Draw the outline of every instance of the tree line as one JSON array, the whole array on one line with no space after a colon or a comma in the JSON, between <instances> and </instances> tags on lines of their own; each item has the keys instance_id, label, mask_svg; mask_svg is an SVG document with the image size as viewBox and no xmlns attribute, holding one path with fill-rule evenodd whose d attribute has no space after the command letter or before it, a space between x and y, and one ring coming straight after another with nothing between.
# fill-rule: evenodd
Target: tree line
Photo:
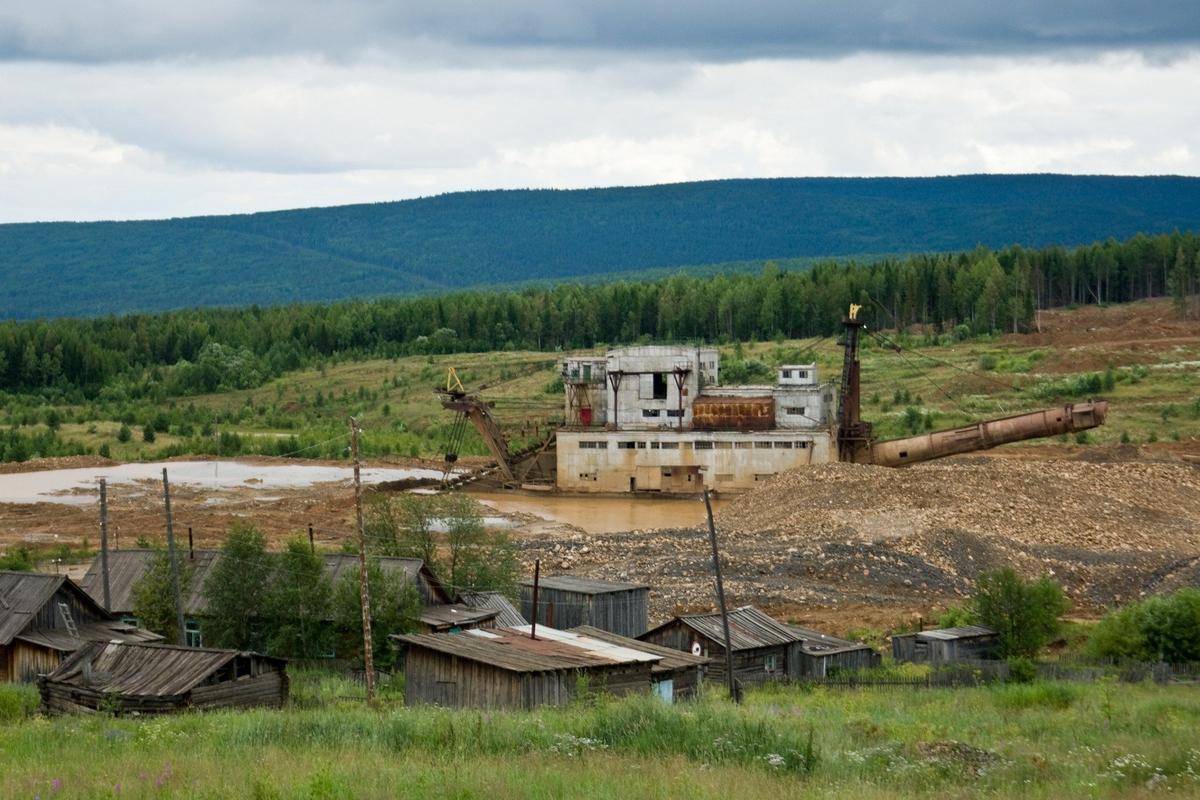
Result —
<instances>
[{"instance_id":1,"label":"tree line","mask_svg":"<svg viewBox=\"0 0 1200 800\"><path fill-rule=\"evenodd\" d=\"M810 337L834 334L849 303L862 303L874 328L919 325L970 333L1029 330L1037 309L1076 304L1103 304L1172 295L1182 313L1200 311L1187 298L1200 290L1200 235L1178 233L1103 242L1073 249L1012 247L883 259L867 263L851 260L819 262L802 271L769 264L756 274L677 275L653 281L622 281L597 285L568 284L507 291L475 291L441 295L234 309L198 309L152 314L0 323L0 384L10 393L36 394L55 402L148 400L254 386L288 371L342 357L375 357L514 349L552 350L655 340L737 341L778 337Z\"/></svg>"}]
</instances>

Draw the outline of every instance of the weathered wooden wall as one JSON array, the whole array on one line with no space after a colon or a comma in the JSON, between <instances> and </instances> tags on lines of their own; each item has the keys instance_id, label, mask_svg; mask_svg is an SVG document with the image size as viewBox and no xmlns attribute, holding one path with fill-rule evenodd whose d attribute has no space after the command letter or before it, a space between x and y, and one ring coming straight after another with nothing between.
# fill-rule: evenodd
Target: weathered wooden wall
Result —
<instances>
[{"instance_id":1,"label":"weathered wooden wall","mask_svg":"<svg viewBox=\"0 0 1200 800\"><path fill-rule=\"evenodd\" d=\"M649 591L644 588L598 594L585 594L564 590L539 587L537 623L562 630L566 630L582 625L589 625L621 635L635 638L647 630ZM534 620L532 586L521 586L521 614L528 620Z\"/></svg>"},{"instance_id":2,"label":"weathered wooden wall","mask_svg":"<svg viewBox=\"0 0 1200 800\"><path fill-rule=\"evenodd\" d=\"M46 674L54 670L61 661L62 654L54 650L14 639L8 647L0 646L0 676L3 680L29 683L35 681L39 674Z\"/></svg>"},{"instance_id":3,"label":"weathered wooden wall","mask_svg":"<svg viewBox=\"0 0 1200 800\"><path fill-rule=\"evenodd\" d=\"M646 641L691 654L693 642L701 642L702 654L712 659L705 672L706 679L714 683L726 683L726 665L723 645L676 621L647 637L641 637ZM788 673L788 648L783 645L769 647L735 651L733 655L734 676L743 684L752 684L787 677ZM776 657L776 668L773 673L766 670L767 658L770 654Z\"/></svg>"}]
</instances>

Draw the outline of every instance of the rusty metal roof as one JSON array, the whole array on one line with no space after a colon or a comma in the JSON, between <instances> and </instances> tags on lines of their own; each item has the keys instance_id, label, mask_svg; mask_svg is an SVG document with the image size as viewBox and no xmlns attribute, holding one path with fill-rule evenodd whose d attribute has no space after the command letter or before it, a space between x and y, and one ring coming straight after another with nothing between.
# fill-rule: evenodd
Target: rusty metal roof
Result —
<instances>
[{"instance_id":1,"label":"rusty metal roof","mask_svg":"<svg viewBox=\"0 0 1200 800\"><path fill-rule=\"evenodd\" d=\"M496 624L499 627L510 627L528 624L528 622L502 593L493 591L464 591L459 593L457 600L462 604L476 608L484 608L497 610Z\"/></svg>"},{"instance_id":2,"label":"rusty metal roof","mask_svg":"<svg viewBox=\"0 0 1200 800\"><path fill-rule=\"evenodd\" d=\"M89 642L105 642L140 643L161 641L163 637L155 633L120 622L100 622L77 625L78 639L62 629L44 629L38 628L27 630L16 637L20 640L62 652L73 652Z\"/></svg>"},{"instance_id":3,"label":"rusty metal roof","mask_svg":"<svg viewBox=\"0 0 1200 800\"><path fill-rule=\"evenodd\" d=\"M531 639L527 632L509 629L473 630L457 634L394 635L390 638L410 647L417 647L486 664L514 672L541 672L612 666L658 659L645 653L623 656L611 648L603 654L596 648L589 649L578 644L546 637ZM547 630L543 627L539 627L539 635Z\"/></svg>"},{"instance_id":4,"label":"rusty metal roof","mask_svg":"<svg viewBox=\"0 0 1200 800\"><path fill-rule=\"evenodd\" d=\"M571 628L569 632L579 634L594 639L598 639L661 657L660 661L653 666L652 672L657 673L699 667L710 663L711 659L707 657L697 656L667 647L642 641L586 625Z\"/></svg>"},{"instance_id":5,"label":"rusty metal roof","mask_svg":"<svg viewBox=\"0 0 1200 800\"><path fill-rule=\"evenodd\" d=\"M148 569L151 558L156 551L145 549L111 550L108 556L110 592L113 614L132 614L134 606L134 588ZM190 552L185 549L178 552L180 563L190 565L193 573L189 589L184 595L184 610L187 615L203 616L207 608L204 586L222 554L220 550L195 550ZM378 562L386 573L402 572L407 580L415 583L422 575L444 602L450 601L437 579L420 559L381 557ZM358 560L355 554L329 553L323 555L326 575L334 585L347 570L358 570ZM80 582L83 589L98 603L104 602L100 559L98 555Z\"/></svg>"},{"instance_id":6,"label":"rusty metal roof","mask_svg":"<svg viewBox=\"0 0 1200 800\"><path fill-rule=\"evenodd\" d=\"M97 616L107 617L103 611L80 587L65 576L15 571L0 571L0 645L8 645L15 637L23 632L33 619L51 600L57 591L64 586L79 597L82 602L91 607Z\"/></svg>"},{"instance_id":7,"label":"rusty metal roof","mask_svg":"<svg viewBox=\"0 0 1200 800\"><path fill-rule=\"evenodd\" d=\"M729 611L730 647L735 651L779 646L803 641L802 635L752 606L745 606ZM640 639L677 622L686 626L717 643L724 643L724 636L720 613L682 615L647 632Z\"/></svg>"},{"instance_id":8,"label":"rusty metal roof","mask_svg":"<svg viewBox=\"0 0 1200 800\"><path fill-rule=\"evenodd\" d=\"M797 633L803 640L800 650L815 655L827 655L832 653L871 649L866 643L838 638L813 629L787 624L786 627Z\"/></svg>"},{"instance_id":9,"label":"rusty metal roof","mask_svg":"<svg viewBox=\"0 0 1200 800\"><path fill-rule=\"evenodd\" d=\"M476 608L462 604L445 604L424 608L421 612L419 618L420 622L432 628L446 628L461 625L474 625L494 618L500 613L496 609Z\"/></svg>"},{"instance_id":10,"label":"rusty metal roof","mask_svg":"<svg viewBox=\"0 0 1200 800\"><path fill-rule=\"evenodd\" d=\"M591 595L636 590L649 589L650 585L619 582L569 575L541 576L539 580L540 588ZM529 580L520 582L522 586L533 587L533 581Z\"/></svg>"},{"instance_id":11,"label":"rusty metal roof","mask_svg":"<svg viewBox=\"0 0 1200 800\"><path fill-rule=\"evenodd\" d=\"M127 696L175 696L184 694L202 683L233 659L242 655L272 662L283 668L286 660L245 652L155 644L135 644L91 643L70 656L46 679L50 682L80 685L101 692L113 692ZM90 674L90 680L85 679L85 664Z\"/></svg>"}]
</instances>

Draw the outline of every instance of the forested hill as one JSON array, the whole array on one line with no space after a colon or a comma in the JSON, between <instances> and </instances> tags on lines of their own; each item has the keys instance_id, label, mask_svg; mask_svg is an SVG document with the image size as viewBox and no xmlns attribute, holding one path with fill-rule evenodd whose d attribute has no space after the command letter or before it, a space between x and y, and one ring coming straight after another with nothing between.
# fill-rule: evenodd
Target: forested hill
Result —
<instances>
[{"instance_id":1,"label":"forested hill","mask_svg":"<svg viewBox=\"0 0 1200 800\"><path fill-rule=\"evenodd\" d=\"M211 305L272 304L602 276L644 269L777 259L962 250L975 247L1074 245L1115 237L1200 228L1200 178L1030 175L926 178L729 180L631 188L465 192L400 202L155 221L0 225L0 317L19 318L87 315Z\"/></svg>"}]
</instances>

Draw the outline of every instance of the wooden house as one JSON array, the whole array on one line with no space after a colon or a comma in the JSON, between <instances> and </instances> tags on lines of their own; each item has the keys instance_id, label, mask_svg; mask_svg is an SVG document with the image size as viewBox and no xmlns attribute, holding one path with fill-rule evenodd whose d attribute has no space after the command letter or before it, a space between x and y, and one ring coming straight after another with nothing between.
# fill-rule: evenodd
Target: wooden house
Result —
<instances>
[{"instance_id":1,"label":"wooden house","mask_svg":"<svg viewBox=\"0 0 1200 800\"><path fill-rule=\"evenodd\" d=\"M470 630L457 634L431 634L401 635L390 637L402 648L406 705L436 705L454 708L529 709L545 705L561 705L573 699L583 684L591 690L621 695L639 691L650 691L652 666L661 660L660 656L595 639L539 626L533 640L528 627L490 630Z\"/></svg>"},{"instance_id":2,"label":"wooden house","mask_svg":"<svg viewBox=\"0 0 1200 800\"><path fill-rule=\"evenodd\" d=\"M625 636L636 637L648 629L649 586L572 576L544 576L540 578L536 624L562 629L588 625ZM522 582L520 589L522 615L531 622L535 619L533 604L533 582Z\"/></svg>"},{"instance_id":3,"label":"wooden house","mask_svg":"<svg viewBox=\"0 0 1200 800\"><path fill-rule=\"evenodd\" d=\"M995 629L974 625L961 626L894 635L892 639L893 657L898 662L941 664L966 660L995 659L999 648L999 634Z\"/></svg>"},{"instance_id":4,"label":"wooden house","mask_svg":"<svg viewBox=\"0 0 1200 800\"><path fill-rule=\"evenodd\" d=\"M94 712L102 709L118 713L162 714L191 710L282 706L287 702L289 686L285 660L237 650L198 649L158 644L90 643L69 657L55 670L39 680L43 711L47 713Z\"/></svg>"},{"instance_id":5,"label":"wooden house","mask_svg":"<svg viewBox=\"0 0 1200 800\"><path fill-rule=\"evenodd\" d=\"M65 576L24 572L0 571L0 681L32 682L38 675L54 670L66 655L93 641L123 641L144 642L162 639L158 635L115 620L75 583Z\"/></svg>"},{"instance_id":6,"label":"wooden house","mask_svg":"<svg viewBox=\"0 0 1200 800\"><path fill-rule=\"evenodd\" d=\"M186 641L189 646L199 647L204 645L204 619L208 611L204 586L221 556L220 550L184 550L179 553L181 564L186 564L192 575L188 589L183 595ZM140 549L110 551L108 560L111 607L109 611L133 624L138 623L134 611L134 588L145 574L156 551ZM424 606L449 604L452 598L421 559L383 557L378 560L385 574L400 576L416 590ZM330 553L323 555L326 576L334 586L347 574L357 575L359 567L357 554ZM81 586L98 603L104 602L100 558L96 558L81 581Z\"/></svg>"},{"instance_id":7,"label":"wooden house","mask_svg":"<svg viewBox=\"0 0 1200 800\"><path fill-rule=\"evenodd\" d=\"M831 666L862 667L879 665L879 655L864 644L851 642L807 629L781 623L751 605L729 611L729 625L735 678L742 684L755 684L770 680L826 676ZM643 634L639 640L710 658L707 677L716 682L725 681L726 667L723 630L719 612L680 616Z\"/></svg>"},{"instance_id":8,"label":"wooden house","mask_svg":"<svg viewBox=\"0 0 1200 800\"><path fill-rule=\"evenodd\" d=\"M652 691L668 702L697 696L701 689L705 672L710 662L709 658L679 651L671 648L622 636L590 626L580 626L569 631L580 635L660 656L661 660L651 667Z\"/></svg>"}]
</instances>

